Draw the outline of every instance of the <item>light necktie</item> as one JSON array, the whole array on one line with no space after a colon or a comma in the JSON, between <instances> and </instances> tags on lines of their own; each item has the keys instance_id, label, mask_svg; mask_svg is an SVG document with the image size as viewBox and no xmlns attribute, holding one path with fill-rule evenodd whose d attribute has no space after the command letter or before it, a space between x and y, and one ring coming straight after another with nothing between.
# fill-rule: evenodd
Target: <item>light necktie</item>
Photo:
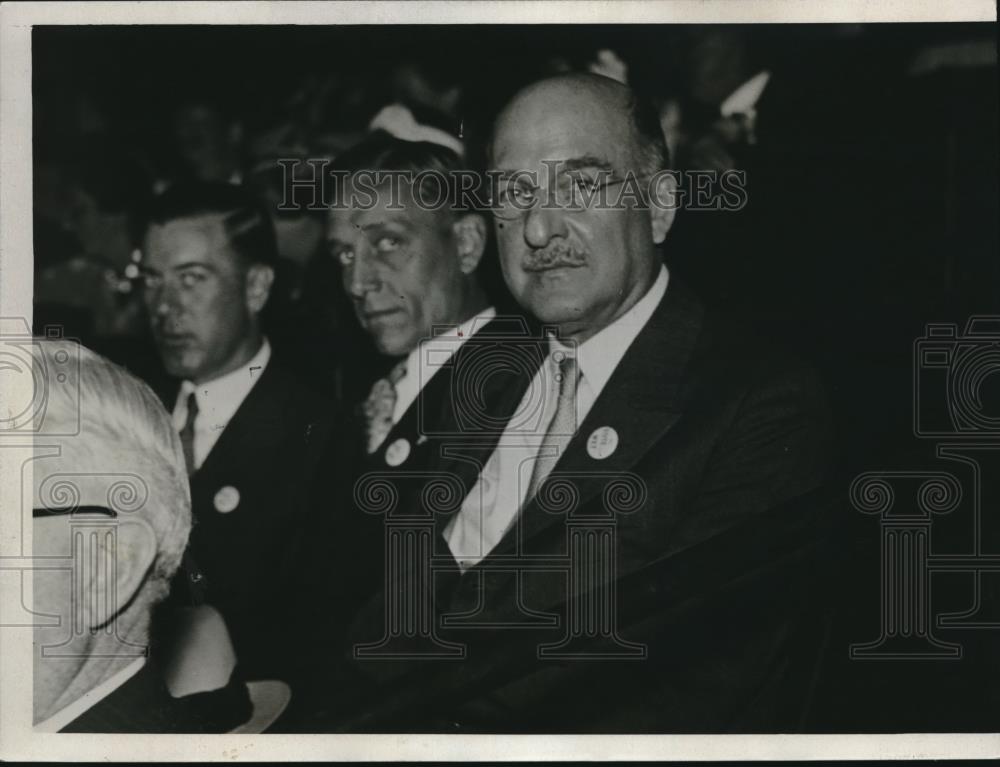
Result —
<instances>
[{"instance_id":1,"label":"light necktie","mask_svg":"<svg viewBox=\"0 0 1000 767\"><path fill-rule=\"evenodd\" d=\"M376 380L363 406L363 412L366 419L367 435L367 450L369 454L374 453L382 443L393 427L393 413L397 397L396 385L406 374L406 360L404 359L393 368L387 377Z\"/></svg>"},{"instance_id":2,"label":"light necktie","mask_svg":"<svg viewBox=\"0 0 1000 767\"><path fill-rule=\"evenodd\" d=\"M558 461L576 431L576 397L580 373L575 356L562 356L558 363L558 373L555 377L554 385L558 387L558 396L556 409L539 450L525 498L525 504L533 498Z\"/></svg>"},{"instance_id":3,"label":"light necktie","mask_svg":"<svg viewBox=\"0 0 1000 767\"><path fill-rule=\"evenodd\" d=\"M186 465L189 476L195 472L194 445L195 423L198 413L198 406L195 392L191 391L187 401L187 414L185 422L179 433L184 455Z\"/></svg>"}]
</instances>

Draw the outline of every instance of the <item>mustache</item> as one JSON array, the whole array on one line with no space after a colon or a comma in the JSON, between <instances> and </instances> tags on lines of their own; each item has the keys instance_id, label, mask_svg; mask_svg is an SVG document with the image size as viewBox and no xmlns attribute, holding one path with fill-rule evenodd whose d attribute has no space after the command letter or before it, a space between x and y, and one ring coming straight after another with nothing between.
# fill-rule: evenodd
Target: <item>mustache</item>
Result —
<instances>
[{"instance_id":1,"label":"mustache","mask_svg":"<svg viewBox=\"0 0 1000 767\"><path fill-rule=\"evenodd\" d=\"M189 332L185 324L175 318L169 318L157 317L152 320L151 326L154 334L163 335L174 335L185 334Z\"/></svg>"},{"instance_id":2,"label":"mustache","mask_svg":"<svg viewBox=\"0 0 1000 767\"><path fill-rule=\"evenodd\" d=\"M562 267L578 267L586 264L587 253L565 242L557 242L540 249L535 250L522 259L522 267L525 271L533 272Z\"/></svg>"}]
</instances>

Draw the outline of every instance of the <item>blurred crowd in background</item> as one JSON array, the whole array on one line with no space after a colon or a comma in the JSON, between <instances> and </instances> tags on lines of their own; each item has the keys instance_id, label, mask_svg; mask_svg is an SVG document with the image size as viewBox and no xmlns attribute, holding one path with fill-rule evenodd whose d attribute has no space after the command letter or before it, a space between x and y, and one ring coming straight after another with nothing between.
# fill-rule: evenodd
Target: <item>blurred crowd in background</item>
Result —
<instances>
[{"instance_id":1,"label":"blurred crowd in background","mask_svg":"<svg viewBox=\"0 0 1000 767\"><path fill-rule=\"evenodd\" d=\"M359 331L339 284L338 265L325 253L323 212L278 210L284 182L278 159L333 158L363 138L373 117L389 103L404 104L420 123L442 129L463 140L470 167L479 167L492 119L500 105L523 84L549 73L586 69L627 82L657 107L674 168L745 169L749 202L742 211L682 212L664 248L665 261L708 301L741 313L823 369L847 429L846 455L862 466L880 442L856 437L908 433L911 346L926 321L959 320L998 307L996 46L992 27L975 25L527 27L36 27L33 35L35 331L52 325L146 378L155 378L159 366L137 291L137 229L147 199L182 178L226 181L253 189L273 213L281 261L265 322L275 353L344 404L358 401L370 370L386 366ZM765 87L740 114L727 113L727 99L747 81ZM506 301L494 256L486 257L486 281L499 307Z\"/></svg>"}]
</instances>

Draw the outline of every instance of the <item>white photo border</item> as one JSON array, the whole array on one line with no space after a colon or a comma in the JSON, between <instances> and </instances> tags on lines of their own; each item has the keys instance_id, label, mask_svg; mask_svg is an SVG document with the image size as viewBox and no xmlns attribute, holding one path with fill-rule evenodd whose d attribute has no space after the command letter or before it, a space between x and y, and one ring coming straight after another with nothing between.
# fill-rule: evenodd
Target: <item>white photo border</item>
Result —
<instances>
[{"instance_id":1,"label":"white photo border","mask_svg":"<svg viewBox=\"0 0 1000 767\"><path fill-rule=\"evenodd\" d=\"M952 21L997 21L994 0L840 0L825 4L788 0L679 0L668 2L606 2L529 0L521 2L426 1L418 2L40 2L6 3L0 6L0 317L32 319L32 150L31 33L33 25L276 24L565 24L568 18L575 23L873 23ZM437 760L697 760L768 759L781 760L1000 757L1000 734L784 735L626 735L547 736L501 735L213 735L207 736L43 734L31 732L31 628L0 628L0 758L7 760L138 761ZM23 515L18 457L30 456L31 442L0 437L0 559L11 566L0 571L0 614L9 605L31 604L30 582L22 595L20 580L7 577L30 550L30 540L19 536Z\"/></svg>"}]
</instances>

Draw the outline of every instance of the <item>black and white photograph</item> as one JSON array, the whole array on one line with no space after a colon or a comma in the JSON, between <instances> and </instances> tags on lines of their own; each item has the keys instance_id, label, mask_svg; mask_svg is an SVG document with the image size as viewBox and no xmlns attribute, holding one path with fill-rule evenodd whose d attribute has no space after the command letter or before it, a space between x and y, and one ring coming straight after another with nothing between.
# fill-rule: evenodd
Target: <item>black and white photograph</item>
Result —
<instances>
[{"instance_id":1,"label":"black and white photograph","mask_svg":"<svg viewBox=\"0 0 1000 767\"><path fill-rule=\"evenodd\" d=\"M961 2L894 20L861 0L814 14L779 3L630 3L470 3L177 3L95 3L5 3L0 278L0 459L3 519L0 622L5 647L0 755L18 758L131 759L406 759L713 758L1000 755L1000 173L996 6ZM667 737L636 746L633 736L745 737L727 751L684 751Z\"/></svg>"}]
</instances>

